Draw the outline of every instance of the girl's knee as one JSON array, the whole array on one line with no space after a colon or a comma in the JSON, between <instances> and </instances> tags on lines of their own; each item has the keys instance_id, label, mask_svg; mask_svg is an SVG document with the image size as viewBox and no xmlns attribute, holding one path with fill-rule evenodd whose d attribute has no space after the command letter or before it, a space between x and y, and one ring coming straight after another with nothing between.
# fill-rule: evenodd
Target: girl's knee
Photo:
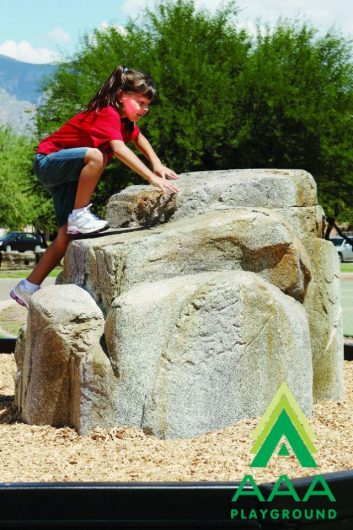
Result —
<instances>
[{"instance_id":1,"label":"girl's knee","mask_svg":"<svg viewBox=\"0 0 353 530\"><path fill-rule=\"evenodd\" d=\"M96 148L89 148L87 152L84 160L86 165L87 164L91 162L95 164L96 165L104 168L107 162L107 155L98 149Z\"/></svg>"}]
</instances>

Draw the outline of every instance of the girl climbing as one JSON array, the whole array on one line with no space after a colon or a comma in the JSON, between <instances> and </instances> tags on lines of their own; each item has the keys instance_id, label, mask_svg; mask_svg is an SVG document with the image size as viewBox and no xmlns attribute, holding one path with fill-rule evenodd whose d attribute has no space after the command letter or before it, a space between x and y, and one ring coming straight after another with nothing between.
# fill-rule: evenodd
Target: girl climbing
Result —
<instances>
[{"instance_id":1,"label":"girl climbing","mask_svg":"<svg viewBox=\"0 0 353 530\"><path fill-rule=\"evenodd\" d=\"M90 212L90 199L108 162L115 156L154 186L158 187L163 193L179 192L177 186L166 179L178 179L176 173L162 164L146 137L141 132L136 124L147 112L157 92L150 75L122 66L118 66L90 101L85 111L77 114L51 135L41 141L37 149L34 165L36 175L53 197L56 217L59 228L57 237L47 249L28 278L20 281L9 294L20 304L28 307L28 302L31 295L38 290L43 281L64 255L69 243L75 235L96 233L108 228L107 222L98 218ZM148 168L138 156L126 145L131 140L137 148L149 161L152 169Z\"/></svg>"}]
</instances>

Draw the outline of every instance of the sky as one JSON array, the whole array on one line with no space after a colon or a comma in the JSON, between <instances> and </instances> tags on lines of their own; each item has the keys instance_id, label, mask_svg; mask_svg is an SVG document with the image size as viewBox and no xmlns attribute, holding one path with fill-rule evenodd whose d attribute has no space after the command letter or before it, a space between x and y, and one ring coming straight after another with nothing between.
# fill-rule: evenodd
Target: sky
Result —
<instances>
[{"instance_id":1,"label":"sky","mask_svg":"<svg viewBox=\"0 0 353 530\"><path fill-rule=\"evenodd\" d=\"M0 0L0 53L25 62L38 63L54 62L71 55L79 48L80 39L95 28L103 28L111 24L123 27L129 17L135 18L140 16L144 6L148 5L153 8L154 0ZM311 22L322 34L333 26L348 37L353 37L353 17L352 0L237 0L239 11L237 22L253 33L257 23L274 25L279 16L291 18L297 17ZM212 13L220 4L222 0L194 0L198 9L207 9Z\"/></svg>"}]
</instances>

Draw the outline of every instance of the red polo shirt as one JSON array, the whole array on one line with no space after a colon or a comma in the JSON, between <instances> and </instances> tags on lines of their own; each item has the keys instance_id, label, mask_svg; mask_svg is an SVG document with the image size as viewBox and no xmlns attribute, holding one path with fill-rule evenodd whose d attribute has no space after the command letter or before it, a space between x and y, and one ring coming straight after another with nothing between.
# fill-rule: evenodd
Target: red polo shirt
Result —
<instances>
[{"instance_id":1,"label":"red polo shirt","mask_svg":"<svg viewBox=\"0 0 353 530\"><path fill-rule=\"evenodd\" d=\"M98 148L102 151L106 152L110 160L113 154L109 144L110 140L120 140L126 143L137 138L140 131L135 123L131 132L129 133L127 120L121 118L119 112L111 106L106 106L99 111L83 112L76 115L68 121L60 128L49 136L40 142L37 149L37 153L49 154L64 149L79 147L91 147Z\"/></svg>"}]
</instances>

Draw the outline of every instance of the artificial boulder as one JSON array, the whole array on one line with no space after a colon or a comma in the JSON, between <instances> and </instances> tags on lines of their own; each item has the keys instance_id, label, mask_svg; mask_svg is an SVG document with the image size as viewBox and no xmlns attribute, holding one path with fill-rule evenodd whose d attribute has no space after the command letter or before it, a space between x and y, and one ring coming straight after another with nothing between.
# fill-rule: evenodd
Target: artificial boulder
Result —
<instances>
[{"instance_id":1,"label":"artificial boulder","mask_svg":"<svg viewBox=\"0 0 353 530\"><path fill-rule=\"evenodd\" d=\"M150 186L132 186L111 197L107 205L107 219L111 227L148 226L186 217L193 217L198 214L216 210L231 209L242 207L258 207L272 210L279 209L283 212L293 208L311 208L317 206L317 193L315 181L307 171L298 170L255 169L245 169L241 170L206 171L181 174L177 184L181 191L177 194L163 196Z\"/></svg>"},{"instance_id":2,"label":"artificial boulder","mask_svg":"<svg viewBox=\"0 0 353 530\"><path fill-rule=\"evenodd\" d=\"M190 222L188 218L159 226L149 230L130 231L74 242L70 246L67 256L70 266L64 269L62 281L77 284L88 290L106 313L115 298L138 283L198 272L222 270L243 270L255 272L298 300L303 301L311 275L309 258L304 247L284 219L269 210L252 208L231 210L215 211L198 215Z\"/></svg>"},{"instance_id":3,"label":"artificial boulder","mask_svg":"<svg viewBox=\"0 0 353 530\"><path fill-rule=\"evenodd\" d=\"M252 272L209 272L176 277L170 279L136 285L114 301L107 318L105 332L109 354L116 376L115 396L117 424L137 426L162 438L190 437L232 424L241 418L261 415L282 380L287 382L306 414L311 414L312 400L312 365L309 329L305 311L302 305Z\"/></svg>"},{"instance_id":4,"label":"artificial boulder","mask_svg":"<svg viewBox=\"0 0 353 530\"><path fill-rule=\"evenodd\" d=\"M343 400L343 335L339 280L339 264L337 255L331 243L323 240L323 225L324 213L321 206L317 204L317 192L315 180L308 172L300 170L258 169L196 172L181 175L178 182L181 192L175 195L162 197L150 186L132 186L111 197L107 206L107 217L112 227L125 227L154 226L166 222L171 223L181 219L191 223L199 216L211 211L219 213L226 210L243 211L245 206L250 210L261 208L277 215L290 226L293 234L301 241L309 258L311 273L308 296L301 299L307 311L311 333L311 343L314 362L314 400L319 401L323 399ZM243 267L246 271L255 269Z\"/></svg>"},{"instance_id":5,"label":"artificial boulder","mask_svg":"<svg viewBox=\"0 0 353 530\"><path fill-rule=\"evenodd\" d=\"M73 425L81 432L86 432L98 424L108 426L112 418L112 404L111 397L114 386L114 380L111 364L103 348L104 319L102 313L90 295L84 290L75 285L53 286L46 287L35 293L30 302L27 325L16 346L15 357L18 369L15 379L16 383L16 403L23 420L30 424L60 426Z\"/></svg>"},{"instance_id":6,"label":"artificial boulder","mask_svg":"<svg viewBox=\"0 0 353 530\"><path fill-rule=\"evenodd\" d=\"M308 318L311 339L314 377L313 384L315 401L335 399L341 401L344 397L344 389L342 377L343 373L343 316L340 293L340 276L337 252L332 243L326 240L315 238L310 238L304 243L311 258L312 280L309 284L304 303Z\"/></svg>"},{"instance_id":7,"label":"artificial boulder","mask_svg":"<svg viewBox=\"0 0 353 530\"><path fill-rule=\"evenodd\" d=\"M75 425L80 433L86 433L96 426L125 425L139 426L160 437L188 437L231 424L240 418L262 414L277 387L285 380L307 415L314 399L343 399L343 353L338 260L332 245L322 239L322 209L317 203L315 182L307 172L286 170L233 170L227 171L186 174L179 179L180 194L164 196L151 187L134 186L113 197L108 206L108 217L113 229L106 233L73 241L65 256L64 271L55 292L46 294L46 288L34 295L30 305L27 331L19 343L16 355L18 366L16 397L23 419L31 422ZM57 407L47 398L51 379ZM80 309L72 310L71 301L77 298ZM80 322L86 312L91 316L84 326Z\"/></svg>"}]
</instances>

